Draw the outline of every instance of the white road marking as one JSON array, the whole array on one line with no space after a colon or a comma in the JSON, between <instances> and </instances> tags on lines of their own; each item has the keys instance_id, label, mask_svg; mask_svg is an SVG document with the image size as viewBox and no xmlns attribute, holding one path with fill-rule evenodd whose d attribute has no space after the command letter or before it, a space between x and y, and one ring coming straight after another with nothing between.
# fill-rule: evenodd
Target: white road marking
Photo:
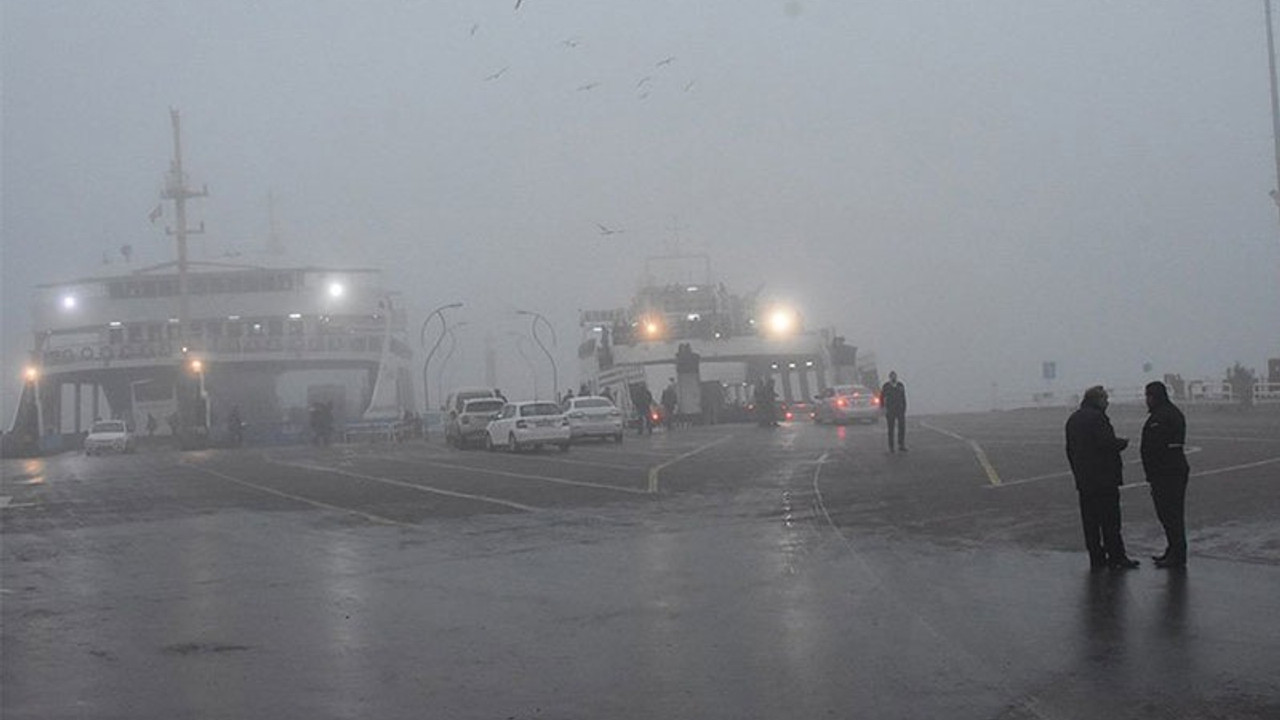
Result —
<instances>
[{"instance_id":1,"label":"white road marking","mask_svg":"<svg viewBox=\"0 0 1280 720\"><path fill-rule=\"evenodd\" d=\"M1068 470L1044 474L1016 480L1003 482L999 487L1005 487L1031 483L1051 479L1064 478L1068 478L1072 477L1072 472ZM1188 445L1185 449L1185 454L1189 455L1202 451L1202 447L1192 445ZM1146 483L1129 483L1121 486L1121 489L1143 486L1147 484ZM1141 465L1141 460L1139 457L1126 461L1125 465Z\"/></svg>"},{"instance_id":2,"label":"white road marking","mask_svg":"<svg viewBox=\"0 0 1280 720\"><path fill-rule=\"evenodd\" d=\"M332 468L296 463L278 463L286 466L316 471L343 475L377 482L427 493L494 504L529 512L536 512L542 509L536 507L492 497L458 492L377 476L370 475Z\"/></svg>"},{"instance_id":3,"label":"white road marking","mask_svg":"<svg viewBox=\"0 0 1280 720\"><path fill-rule=\"evenodd\" d=\"M691 450L653 467L649 470L648 477L648 494L656 494L658 491L658 479L660 471L678 462L700 453L712 447L732 439L735 436L731 434Z\"/></svg>"},{"instance_id":4,"label":"white road marking","mask_svg":"<svg viewBox=\"0 0 1280 720\"><path fill-rule=\"evenodd\" d=\"M379 523L405 526L406 524L392 519L350 508L339 506L284 492L250 482L207 468L196 465L188 464L188 466L200 472L217 477L223 480L269 494L339 512L354 514Z\"/></svg>"},{"instance_id":5,"label":"white road marking","mask_svg":"<svg viewBox=\"0 0 1280 720\"><path fill-rule=\"evenodd\" d=\"M560 484L608 490L634 494L647 494L643 490L607 484L573 480L565 478L508 471L498 469L439 462L430 460L422 461L412 461L395 458L383 458L390 461L419 466L425 464L435 467L460 470L483 474L487 474ZM625 468L629 470L637 470L640 468Z\"/></svg>"}]
</instances>

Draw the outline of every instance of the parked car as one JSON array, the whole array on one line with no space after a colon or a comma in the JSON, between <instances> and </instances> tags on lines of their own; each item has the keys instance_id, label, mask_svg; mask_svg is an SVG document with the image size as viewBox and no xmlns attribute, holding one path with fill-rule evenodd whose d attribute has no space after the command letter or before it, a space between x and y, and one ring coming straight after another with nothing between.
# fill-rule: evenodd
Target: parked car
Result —
<instances>
[{"instance_id":1,"label":"parked car","mask_svg":"<svg viewBox=\"0 0 1280 720\"><path fill-rule=\"evenodd\" d=\"M624 433L622 412L607 398L599 396L578 396L566 401L563 410L569 420L572 440L576 441L590 437L610 438L619 443L623 441Z\"/></svg>"},{"instance_id":2,"label":"parked car","mask_svg":"<svg viewBox=\"0 0 1280 720\"><path fill-rule=\"evenodd\" d=\"M84 441L84 451L86 455L94 455L106 452L131 453L136 450L135 438L125 422L121 420L106 420L93 423Z\"/></svg>"},{"instance_id":3,"label":"parked car","mask_svg":"<svg viewBox=\"0 0 1280 720\"><path fill-rule=\"evenodd\" d=\"M563 453L570 449L571 433L569 419L555 403L547 401L522 401L504 404L499 416L489 422L487 429L486 444L489 450L504 448L514 453L528 448L535 449L548 444L557 445Z\"/></svg>"},{"instance_id":4,"label":"parked car","mask_svg":"<svg viewBox=\"0 0 1280 720\"><path fill-rule=\"evenodd\" d=\"M464 404L468 400L480 398L502 399L495 389L484 387L464 387L456 389L448 395L443 408L447 415L446 420L462 412Z\"/></svg>"},{"instance_id":5,"label":"parked car","mask_svg":"<svg viewBox=\"0 0 1280 720\"><path fill-rule=\"evenodd\" d=\"M781 419L786 421L805 420L809 420L814 419L815 410L813 404L800 400L782 403L781 412Z\"/></svg>"},{"instance_id":6,"label":"parked car","mask_svg":"<svg viewBox=\"0 0 1280 720\"><path fill-rule=\"evenodd\" d=\"M488 424L502 409L505 404L503 400L496 398L476 398L465 401L460 412L451 415L446 421L445 436L446 444L463 449L473 444L484 445Z\"/></svg>"},{"instance_id":7,"label":"parked car","mask_svg":"<svg viewBox=\"0 0 1280 720\"><path fill-rule=\"evenodd\" d=\"M814 412L814 422L819 424L823 423L842 424L854 422L878 423L881 414L880 399L874 391L862 385L838 385L829 388L817 397L817 405Z\"/></svg>"}]
</instances>

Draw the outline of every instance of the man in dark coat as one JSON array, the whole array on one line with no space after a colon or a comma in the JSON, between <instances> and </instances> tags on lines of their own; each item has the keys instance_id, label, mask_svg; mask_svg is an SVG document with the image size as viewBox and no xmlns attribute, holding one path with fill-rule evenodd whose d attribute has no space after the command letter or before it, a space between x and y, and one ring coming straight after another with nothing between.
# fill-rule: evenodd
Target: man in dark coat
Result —
<instances>
[{"instance_id":1,"label":"man in dark coat","mask_svg":"<svg viewBox=\"0 0 1280 720\"><path fill-rule=\"evenodd\" d=\"M905 452L905 415L907 403L904 384L899 381L895 370L889 373L889 381L884 384L881 389L881 406L886 420L889 452L895 452L895 426L897 449Z\"/></svg>"},{"instance_id":2,"label":"man in dark coat","mask_svg":"<svg viewBox=\"0 0 1280 720\"><path fill-rule=\"evenodd\" d=\"M1092 568L1133 569L1140 564L1127 556L1121 533L1121 511L1119 489L1123 482L1121 453L1128 445L1128 439L1117 437L1107 414L1108 396L1103 386L1095 386L1086 390L1080 406L1070 417L1065 426L1067 456L1075 480L1085 540Z\"/></svg>"},{"instance_id":3,"label":"man in dark coat","mask_svg":"<svg viewBox=\"0 0 1280 720\"><path fill-rule=\"evenodd\" d=\"M637 417L637 434L639 435L652 432L652 423L650 414L653 401L653 397L646 384L642 382L630 385L630 392L633 409Z\"/></svg>"},{"instance_id":4,"label":"man in dark coat","mask_svg":"<svg viewBox=\"0 0 1280 720\"><path fill-rule=\"evenodd\" d=\"M1145 394L1149 415L1143 427L1140 450L1144 470L1158 518L1165 532L1167 544L1164 552L1153 558L1157 568L1184 568L1187 560L1187 549L1185 533L1185 496L1189 475L1189 468L1184 451L1186 425L1184 415L1169 399L1167 387L1162 382L1156 381L1146 385Z\"/></svg>"}]
</instances>

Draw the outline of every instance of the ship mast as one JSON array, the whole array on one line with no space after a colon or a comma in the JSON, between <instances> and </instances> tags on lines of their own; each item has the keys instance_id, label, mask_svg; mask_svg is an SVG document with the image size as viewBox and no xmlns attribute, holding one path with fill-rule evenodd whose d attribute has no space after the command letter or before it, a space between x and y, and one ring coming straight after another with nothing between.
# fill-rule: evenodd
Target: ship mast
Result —
<instances>
[{"instance_id":1,"label":"ship mast","mask_svg":"<svg viewBox=\"0 0 1280 720\"><path fill-rule=\"evenodd\" d=\"M191 198L203 197L208 194L207 185L198 191L188 188L183 170L179 111L175 109L170 110L173 133L174 153L162 198L173 200L175 204L176 228L166 228L166 234L176 237L178 255L179 335L180 346L185 350L187 346L190 318L188 279L188 257L187 236L193 234L199 234L204 232L203 220L197 228L189 228L187 224L186 211L186 201Z\"/></svg>"}]
</instances>

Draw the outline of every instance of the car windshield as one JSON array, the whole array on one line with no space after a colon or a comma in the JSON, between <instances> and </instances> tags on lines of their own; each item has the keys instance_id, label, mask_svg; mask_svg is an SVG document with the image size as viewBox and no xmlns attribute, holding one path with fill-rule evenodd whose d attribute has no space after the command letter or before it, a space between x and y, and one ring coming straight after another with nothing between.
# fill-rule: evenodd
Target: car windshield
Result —
<instances>
[{"instance_id":1,"label":"car windshield","mask_svg":"<svg viewBox=\"0 0 1280 720\"><path fill-rule=\"evenodd\" d=\"M533 403L520 407L520 415L523 417L538 416L557 415L561 413L560 407L552 403Z\"/></svg>"},{"instance_id":2,"label":"car windshield","mask_svg":"<svg viewBox=\"0 0 1280 720\"><path fill-rule=\"evenodd\" d=\"M605 399L601 398L588 398L574 401L573 406L578 409L593 408L613 408L612 403Z\"/></svg>"},{"instance_id":3,"label":"car windshield","mask_svg":"<svg viewBox=\"0 0 1280 720\"><path fill-rule=\"evenodd\" d=\"M464 408L464 412L469 413L490 413L500 410L504 405L503 401L496 399L487 399L485 400L473 400L466 403Z\"/></svg>"},{"instance_id":4,"label":"car windshield","mask_svg":"<svg viewBox=\"0 0 1280 720\"><path fill-rule=\"evenodd\" d=\"M125 431L125 426L123 422L117 421L102 421L92 424L91 433L120 433Z\"/></svg>"}]
</instances>

